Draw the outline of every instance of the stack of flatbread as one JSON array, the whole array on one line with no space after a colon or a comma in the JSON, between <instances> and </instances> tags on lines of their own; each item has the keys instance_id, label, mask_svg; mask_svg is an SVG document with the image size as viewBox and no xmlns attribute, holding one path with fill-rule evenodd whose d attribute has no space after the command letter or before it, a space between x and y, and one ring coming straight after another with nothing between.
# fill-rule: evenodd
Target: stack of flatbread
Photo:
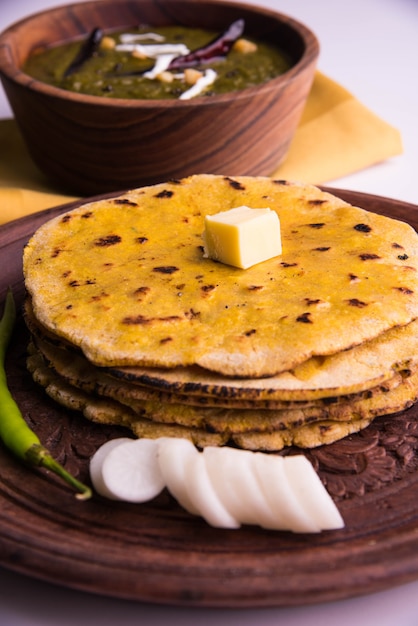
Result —
<instances>
[{"instance_id":1,"label":"stack of flatbread","mask_svg":"<svg viewBox=\"0 0 418 626\"><path fill-rule=\"evenodd\" d=\"M24 250L24 275L28 295L24 313L31 336L28 366L35 380L60 404L82 412L91 421L128 426L137 437L183 436L200 446L229 444L248 449L277 451L292 445L308 448L332 442L366 427L375 417L404 410L415 402L418 396L418 236L408 224L357 208L315 187L266 178L198 175L126 192L121 195L84 204L46 223L35 233ZM205 258L202 236L205 216L243 205L253 208L270 208L278 213L281 224L283 254L244 270Z\"/></svg>"}]
</instances>

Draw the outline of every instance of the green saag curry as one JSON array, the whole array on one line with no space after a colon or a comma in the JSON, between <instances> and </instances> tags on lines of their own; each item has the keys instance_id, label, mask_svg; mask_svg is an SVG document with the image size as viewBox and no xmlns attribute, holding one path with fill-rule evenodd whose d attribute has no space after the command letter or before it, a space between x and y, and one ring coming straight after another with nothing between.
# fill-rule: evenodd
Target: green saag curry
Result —
<instances>
[{"instance_id":1,"label":"green saag curry","mask_svg":"<svg viewBox=\"0 0 418 626\"><path fill-rule=\"evenodd\" d=\"M207 96L240 90L266 82L280 75L289 69L292 63L278 47L265 42L245 39L241 37L244 25L243 20L237 20L221 35L207 30L177 26L149 28L142 27L105 35L97 29L85 41L74 41L45 49L30 56L23 69L28 74L41 81L69 91L109 98L138 99L185 99L196 95ZM200 77L208 79L202 87L189 91ZM168 55L170 62L160 58Z\"/></svg>"}]
</instances>

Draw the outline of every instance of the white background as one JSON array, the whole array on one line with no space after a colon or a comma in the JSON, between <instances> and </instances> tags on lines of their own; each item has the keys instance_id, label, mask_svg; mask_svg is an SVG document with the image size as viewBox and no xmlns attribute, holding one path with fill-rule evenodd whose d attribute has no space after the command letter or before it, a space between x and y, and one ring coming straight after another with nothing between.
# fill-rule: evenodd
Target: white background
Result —
<instances>
[{"instance_id":1,"label":"white background","mask_svg":"<svg viewBox=\"0 0 418 626\"><path fill-rule=\"evenodd\" d=\"M321 46L319 69L351 91L360 101L402 132L405 154L332 183L336 187L366 192L418 204L418 0L253 0L253 4L268 6L299 19L308 25L318 36ZM0 626L85 626L95 624L106 626L161 625L180 626L253 626L308 626L418 626L418 581L380 593L323 605L290 609L238 610L203 610L153 606L104 598L59 588L0 569ZM65 3L58 0L0 0L0 31L18 19L41 9ZM13 116L0 87L0 119Z\"/></svg>"}]
</instances>

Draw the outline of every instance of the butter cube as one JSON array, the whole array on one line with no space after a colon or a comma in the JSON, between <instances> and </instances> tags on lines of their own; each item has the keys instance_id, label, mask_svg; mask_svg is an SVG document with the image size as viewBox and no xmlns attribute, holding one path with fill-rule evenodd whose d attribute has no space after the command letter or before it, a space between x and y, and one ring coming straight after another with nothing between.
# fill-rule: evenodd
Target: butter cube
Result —
<instances>
[{"instance_id":1,"label":"butter cube","mask_svg":"<svg viewBox=\"0 0 418 626\"><path fill-rule=\"evenodd\" d=\"M240 268L245 269L279 255L282 253L280 221L276 212L266 208L250 208L245 205L205 217L205 231L203 235L204 243L204 256L220 262Z\"/></svg>"}]
</instances>

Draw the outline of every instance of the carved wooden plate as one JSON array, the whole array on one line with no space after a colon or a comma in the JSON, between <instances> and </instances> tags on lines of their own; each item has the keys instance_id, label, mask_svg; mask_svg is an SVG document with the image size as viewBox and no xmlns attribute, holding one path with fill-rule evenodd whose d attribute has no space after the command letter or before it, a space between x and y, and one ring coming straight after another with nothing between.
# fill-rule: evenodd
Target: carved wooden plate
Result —
<instances>
[{"instance_id":1,"label":"carved wooden plate","mask_svg":"<svg viewBox=\"0 0 418 626\"><path fill-rule=\"evenodd\" d=\"M110 502L97 497L87 502L79 502L66 486L45 471L31 471L15 460L4 448L0 446L0 564L15 571L68 587L115 597L159 603L194 606L249 607L300 605L338 599L372 592L418 578L418 409L418 405L402 413L377 419L369 428L340 442L311 451L309 456L338 505L346 523L345 529L316 535L296 535L247 527L237 530L218 530L183 511L166 491L149 504L138 505ZM58 459L83 480L88 481L88 460L97 447L108 438L120 435L121 429L96 426L79 416L56 406L32 381L25 368L26 331L20 320L9 355L8 364L9 385L26 419ZM23 297L21 258L23 245L35 229L47 219L77 205L72 204L42 212L0 227L0 294L2 298L8 286L12 287L19 303ZM407 221L418 229L418 206L350 191L330 190L341 197L364 208Z\"/></svg>"}]
</instances>

